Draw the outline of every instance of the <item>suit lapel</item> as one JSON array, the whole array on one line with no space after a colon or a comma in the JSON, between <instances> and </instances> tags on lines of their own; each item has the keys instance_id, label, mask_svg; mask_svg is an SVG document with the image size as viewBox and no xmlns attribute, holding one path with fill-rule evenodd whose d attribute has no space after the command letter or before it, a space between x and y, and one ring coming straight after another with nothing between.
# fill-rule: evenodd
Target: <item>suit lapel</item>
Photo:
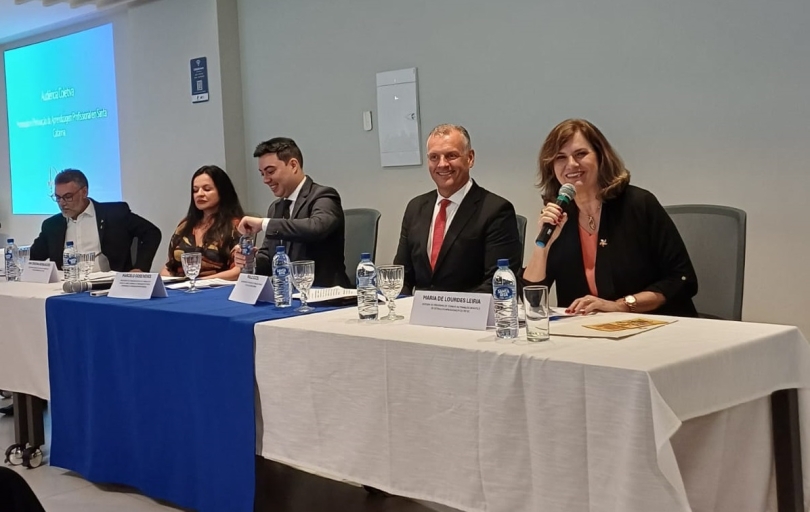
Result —
<instances>
[{"instance_id":1,"label":"suit lapel","mask_svg":"<svg viewBox=\"0 0 810 512\"><path fill-rule=\"evenodd\" d=\"M98 233L99 239L99 244L101 248L102 253L104 252L103 247L104 233L106 225L106 218L104 210L98 203L91 199L93 203L95 212Z\"/></svg>"},{"instance_id":2,"label":"suit lapel","mask_svg":"<svg viewBox=\"0 0 810 512\"><path fill-rule=\"evenodd\" d=\"M438 194L434 191L426 195L421 204L417 213L417 218L413 225L413 233L412 238L417 242L416 251L416 256L418 260L414 262L415 266L418 265L425 269L428 276L432 273L428 252L430 231L434 208Z\"/></svg>"},{"instance_id":3,"label":"suit lapel","mask_svg":"<svg viewBox=\"0 0 810 512\"><path fill-rule=\"evenodd\" d=\"M611 277L613 275L611 262L613 250L610 241L612 231L611 226L611 209L613 201L608 201L603 204L601 213L597 244L597 253L595 264L595 278L597 289L600 297L615 297L615 288L613 280Z\"/></svg>"},{"instance_id":4,"label":"suit lapel","mask_svg":"<svg viewBox=\"0 0 810 512\"><path fill-rule=\"evenodd\" d=\"M66 233L68 224L68 219L62 216L61 230L55 233L55 238L53 248L52 250L54 251L51 255L52 261L62 261L63 253L65 247L66 239Z\"/></svg>"},{"instance_id":5,"label":"suit lapel","mask_svg":"<svg viewBox=\"0 0 810 512\"><path fill-rule=\"evenodd\" d=\"M439 253L434 272L440 268L447 254L450 250L454 242L467 225L477 210L481 199L481 188L474 183L473 185L460 204L446 233Z\"/></svg>"}]
</instances>

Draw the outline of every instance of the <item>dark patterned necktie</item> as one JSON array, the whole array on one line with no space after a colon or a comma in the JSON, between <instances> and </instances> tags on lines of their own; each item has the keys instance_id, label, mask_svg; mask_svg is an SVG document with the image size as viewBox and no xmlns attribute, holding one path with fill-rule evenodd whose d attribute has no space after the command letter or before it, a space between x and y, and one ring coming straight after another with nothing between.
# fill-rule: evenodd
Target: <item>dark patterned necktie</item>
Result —
<instances>
[{"instance_id":1,"label":"dark patterned necktie","mask_svg":"<svg viewBox=\"0 0 810 512\"><path fill-rule=\"evenodd\" d=\"M290 208L292 201L288 199L283 199L277 203L275 210L274 218L289 219L290 217Z\"/></svg>"}]
</instances>

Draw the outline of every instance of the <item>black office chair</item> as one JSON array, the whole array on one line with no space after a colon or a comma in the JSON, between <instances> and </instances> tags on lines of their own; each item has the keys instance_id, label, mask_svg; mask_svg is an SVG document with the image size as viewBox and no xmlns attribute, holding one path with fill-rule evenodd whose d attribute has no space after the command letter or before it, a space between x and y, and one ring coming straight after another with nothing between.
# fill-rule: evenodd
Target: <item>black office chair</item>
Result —
<instances>
[{"instance_id":1,"label":"black office chair","mask_svg":"<svg viewBox=\"0 0 810 512\"><path fill-rule=\"evenodd\" d=\"M372 261L376 261L376 252L379 221L381 216L380 212L374 209L362 208L344 210L345 222L345 243L344 256L346 271L352 286L356 286L356 268L360 261L360 254L366 252L371 254Z\"/></svg>"},{"instance_id":2,"label":"black office chair","mask_svg":"<svg viewBox=\"0 0 810 512\"><path fill-rule=\"evenodd\" d=\"M519 237L523 250L525 251L525 238L527 226L527 217L520 215L516 215ZM523 259L523 251L521 254L521 267L523 262L522 257Z\"/></svg>"},{"instance_id":3,"label":"black office chair","mask_svg":"<svg viewBox=\"0 0 810 512\"><path fill-rule=\"evenodd\" d=\"M742 321L742 311L744 280L746 240L746 213L742 210L730 207L711 205L672 205L665 208L675 224L685 244L696 273L698 284L698 292L693 300L700 317Z\"/></svg>"}]
</instances>

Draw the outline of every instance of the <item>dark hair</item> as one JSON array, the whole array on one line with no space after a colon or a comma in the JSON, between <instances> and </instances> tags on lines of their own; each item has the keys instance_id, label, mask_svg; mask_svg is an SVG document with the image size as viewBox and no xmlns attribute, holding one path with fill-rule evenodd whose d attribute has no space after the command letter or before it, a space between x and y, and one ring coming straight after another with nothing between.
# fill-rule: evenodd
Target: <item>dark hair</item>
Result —
<instances>
[{"instance_id":1,"label":"dark hair","mask_svg":"<svg viewBox=\"0 0 810 512\"><path fill-rule=\"evenodd\" d=\"M203 244L225 240L229 238L234 229L234 219L240 219L245 215L234 187L227 173L219 167L214 165L208 165L200 168L193 174L191 181L191 198L189 208L186 216L183 220L184 224L179 235L183 237L192 237L194 228L202 221L204 215L202 211L196 207L193 196L193 184L196 177L205 174L211 177L219 196L219 205L212 225L206 232L203 240ZM224 257L229 254L232 248L220 244L220 251Z\"/></svg>"},{"instance_id":2,"label":"dark hair","mask_svg":"<svg viewBox=\"0 0 810 512\"><path fill-rule=\"evenodd\" d=\"M254 158L258 158L268 154L276 154L278 159L284 162L285 165L288 164L291 158L296 158L300 167L303 168L303 156L300 149L293 139L285 137L277 137L260 143L256 148L253 154Z\"/></svg>"},{"instance_id":3,"label":"dark hair","mask_svg":"<svg viewBox=\"0 0 810 512\"><path fill-rule=\"evenodd\" d=\"M54 184L67 184L72 182L77 184L81 188L88 187L88 182L86 177L82 171L75 169L65 169L56 174L54 180Z\"/></svg>"},{"instance_id":4,"label":"dark hair","mask_svg":"<svg viewBox=\"0 0 810 512\"><path fill-rule=\"evenodd\" d=\"M598 173L599 197L603 200L609 200L621 194L630 182L630 173L625 167L623 161L598 128L588 121L583 119L569 119L562 122L552 129L542 146L538 159L538 186L541 190L544 203L554 202L561 186L554 172L554 161L557 154L563 146L569 142L577 133L581 133L592 147L597 157L598 163Z\"/></svg>"}]
</instances>

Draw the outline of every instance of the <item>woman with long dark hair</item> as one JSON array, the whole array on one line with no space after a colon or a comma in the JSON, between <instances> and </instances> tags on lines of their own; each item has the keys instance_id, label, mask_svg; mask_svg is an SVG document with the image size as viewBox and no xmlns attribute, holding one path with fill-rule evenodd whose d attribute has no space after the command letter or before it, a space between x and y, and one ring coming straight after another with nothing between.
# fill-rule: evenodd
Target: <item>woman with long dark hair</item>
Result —
<instances>
[{"instance_id":1,"label":"woman with long dark hair","mask_svg":"<svg viewBox=\"0 0 810 512\"><path fill-rule=\"evenodd\" d=\"M238 278L240 269L234 265L232 250L238 244L239 234L236 227L244 214L234 187L226 172L217 166L202 166L193 175L191 185L191 200L186 217L178 225L169 243L169 258L161 274L167 276L184 276L182 264L182 254L188 252L202 252L202 263L199 278L204 279L216 278L234 280Z\"/></svg>"}]
</instances>

